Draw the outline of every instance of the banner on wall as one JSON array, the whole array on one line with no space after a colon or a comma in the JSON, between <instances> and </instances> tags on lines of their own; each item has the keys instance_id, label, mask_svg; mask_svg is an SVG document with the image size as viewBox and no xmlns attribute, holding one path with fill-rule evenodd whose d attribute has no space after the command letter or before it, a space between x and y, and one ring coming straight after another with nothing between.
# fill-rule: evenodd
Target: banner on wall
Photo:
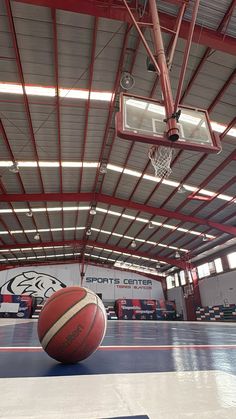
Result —
<instances>
[{"instance_id":1,"label":"banner on wall","mask_svg":"<svg viewBox=\"0 0 236 419\"><path fill-rule=\"evenodd\" d=\"M31 317L32 311L32 299L30 296L24 295L26 296L12 295L0 295L0 318L27 318Z\"/></svg>"},{"instance_id":2,"label":"banner on wall","mask_svg":"<svg viewBox=\"0 0 236 419\"><path fill-rule=\"evenodd\" d=\"M127 320L156 320L157 318L156 314L157 302L154 300L127 299L120 299L116 301L115 306L116 312L118 319Z\"/></svg>"},{"instance_id":3,"label":"banner on wall","mask_svg":"<svg viewBox=\"0 0 236 419\"><path fill-rule=\"evenodd\" d=\"M157 301L157 320L175 320L176 318L176 306L175 301L171 301L159 300L161 301Z\"/></svg>"},{"instance_id":4,"label":"banner on wall","mask_svg":"<svg viewBox=\"0 0 236 419\"><path fill-rule=\"evenodd\" d=\"M56 278L47 274L34 271L26 271L12 277L0 286L0 294L20 295L23 294L29 295L33 297L36 297L42 301L47 298L51 295L56 291L67 286Z\"/></svg>"},{"instance_id":5,"label":"banner on wall","mask_svg":"<svg viewBox=\"0 0 236 419\"><path fill-rule=\"evenodd\" d=\"M127 289L131 288L131 285L134 289L145 290L149 289L148 290L152 289L152 280L148 279L144 279L124 278L118 278L98 277L86 277L85 281L87 285L90 284L100 284L105 285L103 284L113 285L117 286L117 288Z\"/></svg>"}]
</instances>

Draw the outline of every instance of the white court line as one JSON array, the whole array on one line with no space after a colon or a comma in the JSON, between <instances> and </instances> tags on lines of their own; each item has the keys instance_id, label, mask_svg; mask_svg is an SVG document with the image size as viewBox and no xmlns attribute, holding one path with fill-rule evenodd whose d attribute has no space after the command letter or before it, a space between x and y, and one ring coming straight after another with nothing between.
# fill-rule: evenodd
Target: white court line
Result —
<instances>
[{"instance_id":1,"label":"white court line","mask_svg":"<svg viewBox=\"0 0 236 419\"><path fill-rule=\"evenodd\" d=\"M178 345L103 345L98 348L98 349L102 350L111 349L119 350L120 349L125 349L129 350L136 349L144 350L151 349L149 350L156 349L202 349L206 348L209 349L220 348L224 349L229 348L235 348L236 350L236 344L184 344L180 345L176 344ZM0 346L0 351L7 350L12 351L17 350L21 351L28 350L42 350L42 346Z\"/></svg>"}]
</instances>

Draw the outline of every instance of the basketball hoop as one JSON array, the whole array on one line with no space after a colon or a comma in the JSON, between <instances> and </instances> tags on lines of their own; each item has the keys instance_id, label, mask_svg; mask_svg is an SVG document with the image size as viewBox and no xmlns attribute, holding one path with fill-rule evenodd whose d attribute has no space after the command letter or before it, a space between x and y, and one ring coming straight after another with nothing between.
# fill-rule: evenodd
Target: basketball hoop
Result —
<instances>
[{"instance_id":1,"label":"basketball hoop","mask_svg":"<svg viewBox=\"0 0 236 419\"><path fill-rule=\"evenodd\" d=\"M192 284L187 284L189 285L185 285L183 288L183 290L184 298L187 298L193 295L193 288Z\"/></svg>"},{"instance_id":2,"label":"basketball hoop","mask_svg":"<svg viewBox=\"0 0 236 419\"><path fill-rule=\"evenodd\" d=\"M148 156L151 161L155 171L155 176L157 176L161 178L165 178L169 177L172 172L172 170L170 166L171 164L173 153L173 149L170 147L162 146L156 147L158 146L151 146L149 150Z\"/></svg>"}]
</instances>

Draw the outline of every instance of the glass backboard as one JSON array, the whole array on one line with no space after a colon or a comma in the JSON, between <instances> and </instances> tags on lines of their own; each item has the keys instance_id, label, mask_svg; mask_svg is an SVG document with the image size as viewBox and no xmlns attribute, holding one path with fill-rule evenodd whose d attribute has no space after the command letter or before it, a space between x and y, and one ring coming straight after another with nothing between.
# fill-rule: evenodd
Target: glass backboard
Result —
<instances>
[{"instance_id":1,"label":"glass backboard","mask_svg":"<svg viewBox=\"0 0 236 419\"><path fill-rule=\"evenodd\" d=\"M122 93L120 97L120 111L116 116L116 123L117 135L122 138L130 140L143 142L156 145L163 145L171 147L202 151L208 153L216 153L221 150L221 146L219 136L212 131L208 116L207 111L195 109L183 106L179 106L181 113L178 124L179 132L180 137L178 141L174 142L169 141L166 135L165 111L164 105L152 99L140 97Z\"/></svg>"}]
</instances>

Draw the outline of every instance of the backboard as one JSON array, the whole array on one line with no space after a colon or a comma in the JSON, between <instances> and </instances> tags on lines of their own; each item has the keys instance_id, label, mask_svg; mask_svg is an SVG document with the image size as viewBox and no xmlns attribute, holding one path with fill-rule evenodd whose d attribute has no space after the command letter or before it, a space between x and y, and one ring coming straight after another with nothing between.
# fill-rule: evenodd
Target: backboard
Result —
<instances>
[{"instance_id":1,"label":"backboard","mask_svg":"<svg viewBox=\"0 0 236 419\"><path fill-rule=\"evenodd\" d=\"M168 147L180 148L208 153L216 153L221 151L221 146L219 136L212 131L207 111L183 106L179 106L181 113L178 124L180 139L175 142L170 142L165 133L166 128L165 115L165 109L163 104L153 99L121 93L120 98L120 110L116 115L116 128L118 137L129 140L142 142L158 146L161 145Z\"/></svg>"}]
</instances>

